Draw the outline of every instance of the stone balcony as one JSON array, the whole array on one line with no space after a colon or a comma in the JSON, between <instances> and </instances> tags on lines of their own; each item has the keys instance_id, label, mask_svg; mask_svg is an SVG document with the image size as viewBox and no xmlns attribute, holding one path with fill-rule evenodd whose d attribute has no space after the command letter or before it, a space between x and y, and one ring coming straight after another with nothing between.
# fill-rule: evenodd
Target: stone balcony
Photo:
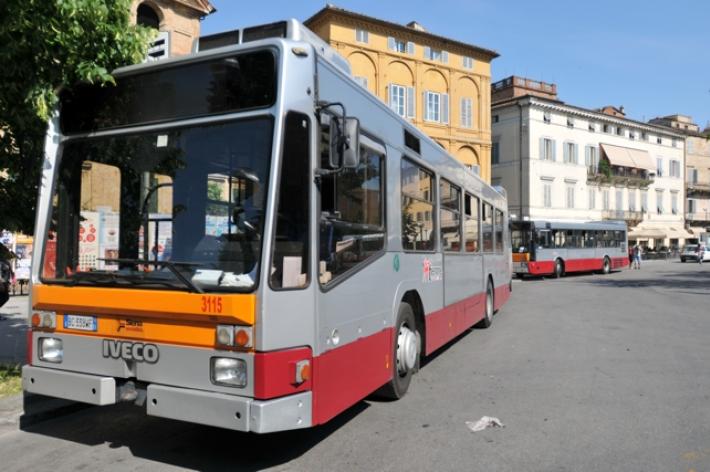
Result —
<instances>
[{"instance_id":1,"label":"stone balcony","mask_svg":"<svg viewBox=\"0 0 710 472\"><path fill-rule=\"evenodd\" d=\"M606 220L622 220L626 222L628 226L635 226L643 220L643 211L609 210L602 210L602 218Z\"/></svg>"},{"instance_id":2,"label":"stone balcony","mask_svg":"<svg viewBox=\"0 0 710 472\"><path fill-rule=\"evenodd\" d=\"M605 171L599 168L588 167L587 172L587 184L606 184L619 187L620 186L632 188L640 188L645 189L654 182L654 175L645 170L613 166Z\"/></svg>"},{"instance_id":3,"label":"stone balcony","mask_svg":"<svg viewBox=\"0 0 710 472\"><path fill-rule=\"evenodd\" d=\"M701 211L699 212L692 212L686 213L685 218L687 223L694 224L706 224L710 223L710 211Z\"/></svg>"}]
</instances>

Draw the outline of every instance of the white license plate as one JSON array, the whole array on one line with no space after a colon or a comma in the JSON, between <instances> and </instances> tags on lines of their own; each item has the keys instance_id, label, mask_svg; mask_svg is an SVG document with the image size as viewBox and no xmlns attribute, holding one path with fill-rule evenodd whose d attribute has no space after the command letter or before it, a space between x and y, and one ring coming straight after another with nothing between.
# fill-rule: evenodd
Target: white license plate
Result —
<instances>
[{"instance_id":1,"label":"white license plate","mask_svg":"<svg viewBox=\"0 0 710 472\"><path fill-rule=\"evenodd\" d=\"M65 314L63 324L65 329L81 330L86 331L97 331L97 321L95 316L91 316L75 315Z\"/></svg>"}]
</instances>

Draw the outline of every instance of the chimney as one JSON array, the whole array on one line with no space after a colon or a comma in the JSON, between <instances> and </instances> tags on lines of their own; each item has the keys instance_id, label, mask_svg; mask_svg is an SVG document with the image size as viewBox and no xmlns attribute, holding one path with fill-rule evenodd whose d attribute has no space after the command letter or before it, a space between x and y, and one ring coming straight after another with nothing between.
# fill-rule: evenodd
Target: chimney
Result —
<instances>
[{"instance_id":1,"label":"chimney","mask_svg":"<svg viewBox=\"0 0 710 472\"><path fill-rule=\"evenodd\" d=\"M427 31L422 25L415 21L408 22L406 26L417 31L425 32Z\"/></svg>"}]
</instances>

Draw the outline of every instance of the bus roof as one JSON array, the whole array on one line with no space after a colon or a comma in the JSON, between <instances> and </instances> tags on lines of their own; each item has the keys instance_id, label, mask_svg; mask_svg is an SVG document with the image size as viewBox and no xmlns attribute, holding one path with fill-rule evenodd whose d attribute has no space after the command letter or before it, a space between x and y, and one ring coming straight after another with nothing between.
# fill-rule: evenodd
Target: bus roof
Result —
<instances>
[{"instance_id":1,"label":"bus roof","mask_svg":"<svg viewBox=\"0 0 710 472\"><path fill-rule=\"evenodd\" d=\"M627 230L627 226L625 222L616 220L594 221L562 221L540 220L531 220L530 223L536 228L541 229L586 230Z\"/></svg>"}]
</instances>

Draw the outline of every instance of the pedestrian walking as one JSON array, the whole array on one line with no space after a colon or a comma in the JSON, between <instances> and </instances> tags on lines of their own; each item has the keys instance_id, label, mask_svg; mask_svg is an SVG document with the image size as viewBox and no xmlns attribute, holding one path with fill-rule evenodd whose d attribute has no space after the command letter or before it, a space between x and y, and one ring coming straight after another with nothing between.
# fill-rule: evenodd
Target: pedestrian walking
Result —
<instances>
[{"instance_id":1,"label":"pedestrian walking","mask_svg":"<svg viewBox=\"0 0 710 472\"><path fill-rule=\"evenodd\" d=\"M13 254L0 243L0 308L9 300L9 292L10 284L14 275L10 263L10 259Z\"/></svg>"},{"instance_id":2,"label":"pedestrian walking","mask_svg":"<svg viewBox=\"0 0 710 472\"><path fill-rule=\"evenodd\" d=\"M640 270L641 262L642 249L640 245L636 244L633 249L633 261L632 268L635 269Z\"/></svg>"},{"instance_id":3,"label":"pedestrian walking","mask_svg":"<svg viewBox=\"0 0 710 472\"><path fill-rule=\"evenodd\" d=\"M700 244L699 243L697 251L698 259L698 263L702 265L704 257L705 249L704 245Z\"/></svg>"}]
</instances>

